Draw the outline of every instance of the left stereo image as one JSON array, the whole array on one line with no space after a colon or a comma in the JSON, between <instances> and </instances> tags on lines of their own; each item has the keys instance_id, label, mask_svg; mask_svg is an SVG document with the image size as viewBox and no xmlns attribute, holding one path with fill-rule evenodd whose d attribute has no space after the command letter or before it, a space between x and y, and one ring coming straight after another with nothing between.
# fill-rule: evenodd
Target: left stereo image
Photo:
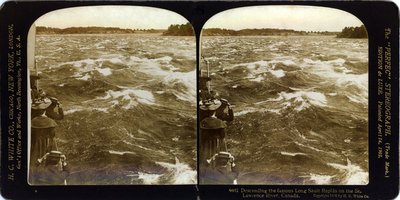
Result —
<instances>
[{"instance_id":1,"label":"left stereo image","mask_svg":"<svg viewBox=\"0 0 400 200\"><path fill-rule=\"evenodd\" d=\"M88 6L56 10L43 15L32 24L28 36L28 109L30 110L28 124L28 184L33 185L177 185L197 183L197 169L196 58L196 41L192 25L183 17L169 10L140 6Z\"/></svg>"}]
</instances>

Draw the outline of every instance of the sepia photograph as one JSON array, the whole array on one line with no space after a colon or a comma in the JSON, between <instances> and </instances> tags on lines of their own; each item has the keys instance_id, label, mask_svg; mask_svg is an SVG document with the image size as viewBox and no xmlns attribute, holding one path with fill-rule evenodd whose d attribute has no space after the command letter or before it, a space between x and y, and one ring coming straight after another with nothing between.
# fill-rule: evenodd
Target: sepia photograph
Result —
<instances>
[{"instance_id":1,"label":"sepia photograph","mask_svg":"<svg viewBox=\"0 0 400 200\"><path fill-rule=\"evenodd\" d=\"M205 23L201 34L200 47L201 59L199 69L199 145L199 184L278 185L367 185L369 181L368 124L368 35L364 25L357 17L344 11L331 8L312 6L254 6L231 9L216 14Z\"/></svg>"},{"instance_id":2,"label":"sepia photograph","mask_svg":"<svg viewBox=\"0 0 400 200\"><path fill-rule=\"evenodd\" d=\"M16 1L5 1L0 8L0 68L1 162L0 199L52 199L56 196L65 199L194 199L201 200L238 199L396 199L399 195L399 56L399 23L399 7L392 1L288 1L284 0L238 1L103 1Z\"/></svg>"},{"instance_id":3,"label":"sepia photograph","mask_svg":"<svg viewBox=\"0 0 400 200\"><path fill-rule=\"evenodd\" d=\"M68 8L50 12L37 19L29 31L28 46L29 83L28 87L29 107L29 159L28 182L32 185L177 185L197 183L197 170L196 55L196 41L192 26L183 16L170 11L158 8L135 6L89 6Z\"/></svg>"}]
</instances>

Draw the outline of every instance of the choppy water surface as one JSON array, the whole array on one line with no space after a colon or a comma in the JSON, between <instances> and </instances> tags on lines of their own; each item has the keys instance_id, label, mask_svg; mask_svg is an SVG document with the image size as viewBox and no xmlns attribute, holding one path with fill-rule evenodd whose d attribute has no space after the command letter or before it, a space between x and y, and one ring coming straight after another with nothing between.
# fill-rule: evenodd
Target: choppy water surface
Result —
<instances>
[{"instance_id":1,"label":"choppy water surface","mask_svg":"<svg viewBox=\"0 0 400 200\"><path fill-rule=\"evenodd\" d=\"M197 182L196 177L196 92L195 41L194 37L175 37L124 35L37 35L36 54L37 65L42 77L39 84L47 93L58 98L62 103L66 115L64 120L58 121L56 137L59 148L66 156L72 173L68 179L68 184L192 184Z\"/></svg>"},{"instance_id":2,"label":"choppy water surface","mask_svg":"<svg viewBox=\"0 0 400 200\"><path fill-rule=\"evenodd\" d=\"M367 39L339 39L332 37L203 37L202 54L211 62L212 86L220 95L235 105L236 118L229 126L227 139L230 151L236 156L236 162L239 168L239 184L368 184L368 72ZM62 102L66 115L65 119L58 122L57 141L60 150L66 154L71 170L69 184L179 184L196 183L196 102L195 39L187 37L166 37L123 35L39 35L37 39L36 59L41 75L40 86L49 94L56 97Z\"/></svg>"},{"instance_id":3,"label":"choppy water surface","mask_svg":"<svg viewBox=\"0 0 400 200\"><path fill-rule=\"evenodd\" d=\"M234 105L235 119L227 128L229 149L236 157L236 162L239 168L238 184L368 184L368 45L366 39L339 39L332 36L316 37L312 36L294 37L202 37L202 55L209 60L213 81L212 88Z\"/></svg>"}]
</instances>

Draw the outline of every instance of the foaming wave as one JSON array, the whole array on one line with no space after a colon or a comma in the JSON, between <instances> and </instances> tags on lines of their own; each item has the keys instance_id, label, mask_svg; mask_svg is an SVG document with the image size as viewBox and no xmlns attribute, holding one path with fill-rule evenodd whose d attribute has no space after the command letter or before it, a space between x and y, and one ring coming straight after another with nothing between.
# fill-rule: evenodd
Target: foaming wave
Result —
<instances>
[{"instance_id":1,"label":"foaming wave","mask_svg":"<svg viewBox=\"0 0 400 200\"><path fill-rule=\"evenodd\" d=\"M301 176L304 177L308 178L316 184L319 185L327 185L331 184L331 179L332 181L333 176L329 175L323 175L310 173L310 175L308 176Z\"/></svg>"},{"instance_id":2,"label":"foaming wave","mask_svg":"<svg viewBox=\"0 0 400 200\"><path fill-rule=\"evenodd\" d=\"M346 61L344 59L340 58L332 60L324 61L318 60L314 60L306 58L302 60L307 64L318 65L337 65L342 66Z\"/></svg>"},{"instance_id":3,"label":"foaming wave","mask_svg":"<svg viewBox=\"0 0 400 200\"><path fill-rule=\"evenodd\" d=\"M344 173L344 179L342 180L342 184L351 185L364 185L368 184L369 180L369 176L368 172L366 172L359 166L352 164L350 160L348 158L347 160L347 165L345 165L334 163L328 163L328 165L333 167L339 170L343 173Z\"/></svg>"},{"instance_id":4,"label":"foaming wave","mask_svg":"<svg viewBox=\"0 0 400 200\"><path fill-rule=\"evenodd\" d=\"M146 141L146 140L145 138L137 137L126 129L127 128L122 127L124 128L121 128L122 133L123 133L130 138L135 140ZM132 144L128 142L124 140L124 142L128 143L127 144L129 143L131 146Z\"/></svg>"},{"instance_id":5,"label":"foaming wave","mask_svg":"<svg viewBox=\"0 0 400 200\"><path fill-rule=\"evenodd\" d=\"M237 112L235 112L235 116L240 116L245 115L251 113L255 113L260 112L258 113L268 112L278 114L280 114L281 109L276 109L260 108L262 109L258 108L258 109L250 107L251 108L245 108Z\"/></svg>"},{"instance_id":6,"label":"foaming wave","mask_svg":"<svg viewBox=\"0 0 400 200\"><path fill-rule=\"evenodd\" d=\"M64 112L65 116L66 115L81 111L85 110L82 108L73 108L65 111Z\"/></svg>"},{"instance_id":7,"label":"foaming wave","mask_svg":"<svg viewBox=\"0 0 400 200\"><path fill-rule=\"evenodd\" d=\"M79 68L87 66L92 66L96 64L96 60L90 59L85 59L83 60L74 61L63 63L62 63L58 66L62 66L68 64L72 65L74 67Z\"/></svg>"},{"instance_id":8,"label":"foaming wave","mask_svg":"<svg viewBox=\"0 0 400 200\"><path fill-rule=\"evenodd\" d=\"M129 64L131 66L137 66L137 70L152 76L158 76L162 78L162 82L173 89L169 91L179 99L185 101L192 102L196 103L196 70L188 72L181 72L177 70L180 70L171 64L172 57L166 56L154 59L142 58L131 56ZM170 88L166 88L167 91Z\"/></svg>"},{"instance_id":9,"label":"foaming wave","mask_svg":"<svg viewBox=\"0 0 400 200\"><path fill-rule=\"evenodd\" d=\"M313 60L306 58L302 60L304 61L300 65L300 67L304 69L320 76L321 77L327 78L332 80L336 80L343 77L344 76L348 75L348 70L342 70L345 68L344 65L346 61L347 60L345 60L341 58L333 60L324 61L318 60ZM342 69L338 71L334 69Z\"/></svg>"},{"instance_id":10,"label":"foaming wave","mask_svg":"<svg viewBox=\"0 0 400 200\"><path fill-rule=\"evenodd\" d=\"M310 135L314 136L324 139L326 138L320 134L313 131L309 131Z\"/></svg>"},{"instance_id":11,"label":"foaming wave","mask_svg":"<svg viewBox=\"0 0 400 200\"><path fill-rule=\"evenodd\" d=\"M338 59L326 61L317 60L315 61L307 58L302 60L304 63L300 66L303 68L309 68L313 74L314 73L328 80L329 79L337 86L343 89L343 91L350 101L362 104L367 105L368 101L368 73L360 74L352 74L352 70L348 70L344 65L345 65L346 60L340 58Z\"/></svg>"},{"instance_id":12,"label":"foaming wave","mask_svg":"<svg viewBox=\"0 0 400 200\"><path fill-rule=\"evenodd\" d=\"M193 71L184 73L182 72L175 72L170 74L163 79L163 83L171 87L172 85L173 90L172 92L177 98L181 100L195 103L196 101L196 70ZM182 86L185 88L180 88L178 87Z\"/></svg>"},{"instance_id":13,"label":"foaming wave","mask_svg":"<svg viewBox=\"0 0 400 200\"><path fill-rule=\"evenodd\" d=\"M95 59L86 59L75 61L73 61L62 63L55 67L60 67L66 65L71 65L78 71L72 76L75 77L84 77L89 73L93 73L91 72L96 71L99 73L104 76L108 76L112 74L112 69L107 67L103 67L103 63L105 62L109 62L115 64L121 64L123 63L121 55L110 55Z\"/></svg>"},{"instance_id":14,"label":"foaming wave","mask_svg":"<svg viewBox=\"0 0 400 200\"><path fill-rule=\"evenodd\" d=\"M286 152L282 151L281 153L280 151L281 155L290 156L295 157L293 156L302 155L307 155L304 153L294 153Z\"/></svg>"},{"instance_id":15,"label":"foaming wave","mask_svg":"<svg viewBox=\"0 0 400 200\"><path fill-rule=\"evenodd\" d=\"M283 70L279 69L280 70L270 70L269 72L273 75L278 78L284 77L285 76L285 72Z\"/></svg>"},{"instance_id":16,"label":"foaming wave","mask_svg":"<svg viewBox=\"0 0 400 200\"><path fill-rule=\"evenodd\" d=\"M128 151L119 151L109 150L108 152L111 154L117 155L132 154L136 154L134 152Z\"/></svg>"},{"instance_id":17,"label":"foaming wave","mask_svg":"<svg viewBox=\"0 0 400 200\"><path fill-rule=\"evenodd\" d=\"M110 68L96 68L96 70L104 76L108 76L112 74L112 72Z\"/></svg>"},{"instance_id":18,"label":"foaming wave","mask_svg":"<svg viewBox=\"0 0 400 200\"><path fill-rule=\"evenodd\" d=\"M84 76L77 74L73 76L76 77L77 80L82 80L87 81L91 78L90 74L86 73L88 74L82 75Z\"/></svg>"},{"instance_id":19,"label":"foaming wave","mask_svg":"<svg viewBox=\"0 0 400 200\"><path fill-rule=\"evenodd\" d=\"M152 59L144 58L140 58L135 56L131 56L129 59L128 66L135 67L137 67L136 71L137 70L153 76L165 76L169 75L173 68L171 69L170 63L172 59L171 57L167 56L159 58Z\"/></svg>"},{"instance_id":20,"label":"foaming wave","mask_svg":"<svg viewBox=\"0 0 400 200\"><path fill-rule=\"evenodd\" d=\"M108 108L94 108L91 110L95 111L104 112L105 113L109 113Z\"/></svg>"},{"instance_id":21,"label":"foaming wave","mask_svg":"<svg viewBox=\"0 0 400 200\"><path fill-rule=\"evenodd\" d=\"M361 104L366 105L368 104L368 74L366 73L364 74L347 74L346 76L338 77L337 82L336 80L336 85L340 87L345 88L346 94L346 96L350 101Z\"/></svg>"},{"instance_id":22,"label":"foaming wave","mask_svg":"<svg viewBox=\"0 0 400 200\"><path fill-rule=\"evenodd\" d=\"M337 153L336 153L332 151L325 151L317 148L310 145L303 144L299 142L295 141L294 143L299 146L310 149L317 152L321 152L333 155L333 156L337 156Z\"/></svg>"},{"instance_id":23,"label":"foaming wave","mask_svg":"<svg viewBox=\"0 0 400 200\"><path fill-rule=\"evenodd\" d=\"M318 141L319 140L311 139L307 138L306 136L300 133L298 133L298 136L304 140L314 142Z\"/></svg>"},{"instance_id":24,"label":"foaming wave","mask_svg":"<svg viewBox=\"0 0 400 200\"><path fill-rule=\"evenodd\" d=\"M269 63L273 63L275 64L280 63L287 66L296 65L296 64L293 60L289 59L284 59L282 60L273 60Z\"/></svg>"},{"instance_id":25,"label":"foaming wave","mask_svg":"<svg viewBox=\"0 0 400 200\"><path fill-rule=\"evenodd\" d=\"M262 76L260 75L256 77L252 76L249 76L245 78L249 78L250 81L256 82L260 82L266 79Z\"/></svg>"},{"instance_id":26,"label":"foaming wave","mask_svg":"<svg viewBox=\"0 0 400 200\"><path fill-rule=\"evenodd\" d=\"M157 162L155 163L159 165L168 170L166 171L168 172L161 174L152 174L140 172L138 174L138 178L142 180L144 185L145 184L158 184L162 183L171 184L195 184L197 181L197 172L189 167L188 165L180 162L178 158L175 157L175 164L163 162Z\"/></svg>"},{"instance_id":27,"label":"foaming wave","mask_svg":"<svg viewBox=\"0 0 400 200\"><path fill-rule=\"evenodd\" d=\"M245 63L237 64L232 67L233 68L241 66L246 66L249 71L249 73L248 77L256 79L252 81L259 81L263 80L263 77L259 76L260 74L265 73L269 73L278 78L284 77L286 75L284 70L280 69L275 69L276 64L280 63L287 66L291 65L295 65L295 62L291 60L276 60L268 61L260 60L262 61L258 61L249 63Z\"/></svg>"},{"instance_id":28,"label":"foaming wave","mask_svg":"<svg viewBox=\"0 0 400 200\"><path fill-rule=\"evenodd\" d=\"M325 152L322 150L308 145L305 145L296 141L294 143L299 146L311 149L312 150L319 152Z\"/></svg>"},{"instance_id":29,"label":"foaming wave","mask_svg":"<svg viewBox=\"0 0 400 200\"><path fill-rule=\"evenodd\" d=\"M81 69L86 67L88 68L98 66L102 66L102 64L106 61L110 62L114 64L120 64L124 62L120 59L124 58L120 55L116 55L112 54L113 55L108 55L101 57L97 59L86 59L73 61L61 63L56 67L60 67L66 65L71 65L76 68L81 68Z\"/></svg>"},{"instance_id":30,"label":"foaming wave","mask_svg":"<svg viewBox=\"0 0 400 200\"><path fill-rule=\"evenodd\" d=\"M235 116L240 116L245 115L249 113L259 112L258 111L258 110L254 108L247 108L240 111L236 112L235 111Z\"/></svg>"},{"instance_id":31,"label":"foaming wave","mask_svg":"<svg viewBox=\"0 0 400 200\"><path fill-rule=\"evenodd\" d=\"M159 180L161 176L161 174L152 174L140 172L138 174L138 179L142 180L143 182L143 184L148 185L158 184L159 182Z\"/></svg>"},{"instance_id":32,"label":"foaming wave","mask_svg":"<svg viewBox=\"0 0 400 200\"><path fill-rule=\"evenodd\" d=\"M190 166L184 163L181 163L177 157L175 157L175 164L168 163L162 162L155 162L168 170L168 172L165 176L171 177L170 178L171 183L176 184L195 184L197 181L197 172L189 167Z\"/></svg>"},{"instance_id":33,"label":"foaming wave","mask_svg":"<svg viewBox=\"0 0 400 200\"><path fill-rule=\"evenodd\" d=\"M171 64L173 58L169 56L167 56L151 59L147 58L143 58L134 56L130 56L128 62L127 60L127 65L131 67L137 67L135 69L141 72L154 76L167 76L171 74L171 73L178 72L180 69Z\"/></svg>"},{"instance_id":34,"label":"foaming wave","mask_svg":"<svg viewBox=\"0 0 400 200\"><path fill-rule=\"evenodd\" d=\"M298 104L300 103L300 105L297 105L295 108L296 111L300 111L310 107L311 104L314 105L318 106L323 107L327 106L327 100L325 95L319 92L315 92L311 91L312 92L304 91L295 91L297 92L290 93L284 92L280 92L278 97L274 99L269 99L269 101L284 101L283 104L286 107L291 106L290 100Z\"/></svg>"},{"instance_id":35,"label":"foaming wave","mask_svg":"<svg viewBox=\"0 0 400 200\"><path fill-rule=\"evenodd\" d=\"M148 105L154 105L155 103L155 99L153 95L150 91L135 89L128 88L120 91L115 91L111 90L107 91L105 96L103 97L99 97L96 99L103 99L101 100L110 99L119 99L122 101L118 102L113 101L111 102L115 107L116 103L120 104L124 102L129 102L122 107L125 109L129 109L133 107L133 106L137 106L140 103Z\"/></svg>"}]
</instances>

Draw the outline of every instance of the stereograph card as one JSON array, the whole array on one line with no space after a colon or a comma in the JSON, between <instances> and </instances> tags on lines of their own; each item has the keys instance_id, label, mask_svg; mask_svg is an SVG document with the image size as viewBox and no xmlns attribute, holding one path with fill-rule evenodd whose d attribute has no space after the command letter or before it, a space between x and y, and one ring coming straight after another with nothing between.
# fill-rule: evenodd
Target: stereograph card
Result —
<instances>
[{"instance_id":1,"label":"stereograph card","mask_svg":"<svg viewBox=\"0 0 400 200\"><path fill-rule=\"evenodd\" d=\"M399 7L388 1L103 1L7 1L0 10L1 140L1 195L6 199L205 199L395 199L399 191Z\"/></svg>"}]
</instances>

